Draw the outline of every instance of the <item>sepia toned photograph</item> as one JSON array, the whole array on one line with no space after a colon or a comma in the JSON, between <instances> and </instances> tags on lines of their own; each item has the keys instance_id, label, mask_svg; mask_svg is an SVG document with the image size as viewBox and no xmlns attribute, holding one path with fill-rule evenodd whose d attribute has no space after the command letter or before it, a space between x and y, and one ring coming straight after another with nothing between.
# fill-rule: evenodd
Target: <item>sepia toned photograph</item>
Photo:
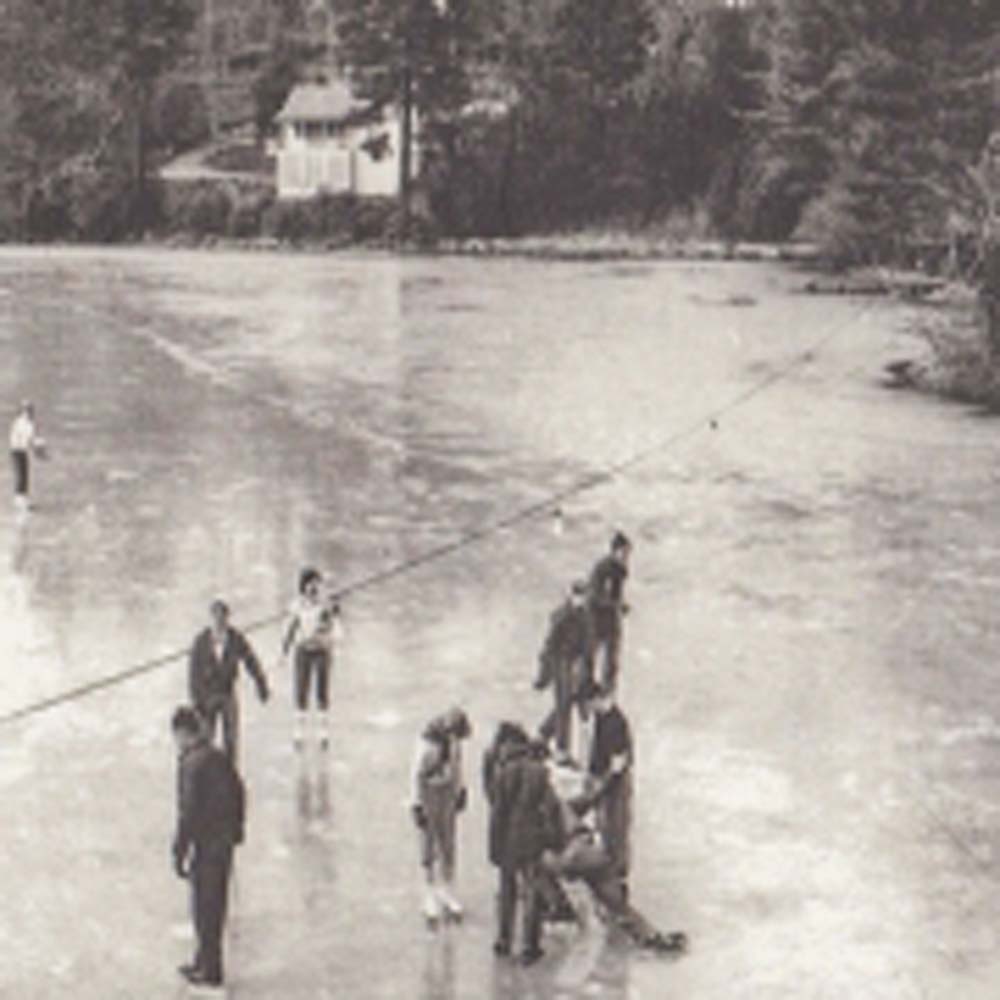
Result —
<instances>
[{"instance_id":1,"label":"sepia toned photograph","mask_svg":"<svg viewBox=\"0 0 1000 1000\"><path fill-rule=\"evenodd\" d=\"M0 790L3 796L0 1000L996 1000L1000 995L1000 214L1000 0L0 0L0 391L10 455L0 522Z\"/></svg>"}]
</instances>

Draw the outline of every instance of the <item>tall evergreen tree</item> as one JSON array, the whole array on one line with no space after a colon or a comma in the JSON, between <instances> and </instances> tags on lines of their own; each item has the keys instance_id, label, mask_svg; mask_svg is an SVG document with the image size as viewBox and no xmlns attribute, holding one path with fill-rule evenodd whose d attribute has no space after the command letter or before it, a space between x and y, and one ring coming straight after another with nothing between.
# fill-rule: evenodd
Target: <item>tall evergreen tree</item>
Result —
<instances>
[{"instance_id":1,"label":"tall evergreen tree","mask_svg":"<svg viewBox=\"0 0 1000 1000\"><path fill-rule=\"evenodd\" d=\"M407 204L413 175L412 160L415 120L419 121L421 146L432 155L436 143L448 141L450 121L471 96L470 65L478 38L472 0L344 0L335 7L339 55L358 93L377 104L395 104L401 111L403 126L401 157L401 188Z\"/></svg>"},{"instance_id":2,"label":"tall evergreen tree","mask_svg":"<svg viewBox=\"0 0 1000 1000\"><path fill-rule=\"evenodd\" d=\"M4 85L9 129L1 162L8 207L22 235L36 229L40 235L88 234L96 224L100 235L119 232L146 208L147 132L150 103L155 85L184 49L194 20L193 0L89 0L85 5L68 0L5 0L0 28L0 77ZM83 180L89 192L74 201L73 188ZM94 185L105 188L106 194L94 198Z\"/></svg>"},{"instance_id":3,"label":"tall evergreen tree","mask_svg":"<svg viewBox=\"0 0 1000 1000\"><path fill-rule=\"evenodd\" d=\"M982 0L958 0L945 6L925 0L777 0L770 6L766 43L771 65L768 106L757 151L755 189L758 215L777 219L777 235L790 231L801 214L807 236L831 236L846 256L882 259L897 255L908 237L940 229L959 195L955 179L964 176L988 128L989 104L966 79L971 53L1000 26L1000 7Z\"/></svg>"},{"instance_id":4,"label":"tall evergreen tree","mask_svg":"<svg viewBox=\"0 0 1000 1000\"><path fill-rule=\"evenodd\" d=\"M128 139L130 166L129 172L135 209L141 217L146 214L150 111L156 85L175 64L191 42L191 33L198 18L194 0L90 0L85 4L68 4L68 23L70 37L77 40L77 60L83 72L104 78L114 95Z\"/></svg>"}]
</instances>

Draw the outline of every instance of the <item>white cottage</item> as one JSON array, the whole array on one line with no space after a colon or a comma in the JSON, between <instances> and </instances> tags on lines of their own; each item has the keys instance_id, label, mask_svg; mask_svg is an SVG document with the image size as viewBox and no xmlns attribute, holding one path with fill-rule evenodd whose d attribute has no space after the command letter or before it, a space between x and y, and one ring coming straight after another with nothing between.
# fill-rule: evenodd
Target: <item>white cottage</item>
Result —
<instances>
[{"instance_id":1,"label":"white cottage","mask_svg":"<svg viewBox=\"0 0 1000 1000\"><path fill-rule=\"evenodd\" d=\"M292 90L277 117L278 135L273 147L277 161L277 196L284 199L307 198L320 193L351 193L363 196L398 196L400 188L401 119L393 108L373 109L370 103L357 99L345 82L299 85Z\"/></svg>"}]
</instances>

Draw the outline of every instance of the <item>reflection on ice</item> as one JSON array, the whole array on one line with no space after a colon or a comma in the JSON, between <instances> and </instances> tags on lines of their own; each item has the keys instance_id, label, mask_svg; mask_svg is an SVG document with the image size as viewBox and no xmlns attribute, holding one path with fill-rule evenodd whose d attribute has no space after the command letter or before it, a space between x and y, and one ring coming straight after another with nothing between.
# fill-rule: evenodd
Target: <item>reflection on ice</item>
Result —
<instances>
[{"instance_id":1,"label":"reflection on ice","mask_svg":"<svg viewBox=\"0 0 1000 1000\"><path fill-rule=\"evenodd\" d=\"M456 949L455 936L451 928L445 927L440 933L429 935L424 952L424 967L419 1000L456 1000L456 968L455 953Z\"/></svg>"},{"instance_id":2,"label":"reflection on ice","mask_svg":"<svg viewBox=\"0 0 1000 1000\"><path fill-rule=\"evenodd\" d=\"M330 829L332 820L330 771L328 755L323 755L317 760L311 761L308 754L300 752L298 761L297 792L296 796L298 817L302 822L302 832L309 834L324 834Z\"/></svg>"}]
</instances>

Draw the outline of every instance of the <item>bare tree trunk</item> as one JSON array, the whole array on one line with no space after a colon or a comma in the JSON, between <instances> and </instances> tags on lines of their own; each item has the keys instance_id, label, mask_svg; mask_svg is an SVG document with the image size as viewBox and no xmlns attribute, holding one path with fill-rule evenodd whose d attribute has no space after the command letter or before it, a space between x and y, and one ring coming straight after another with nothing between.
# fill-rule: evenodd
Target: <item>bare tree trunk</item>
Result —
<instances>
[{"instance_id":1,"label":"bare tree trunk","mask_svg":"<svg viewBox=\"0 0 1000 1000\"><path fill-rule=\"evenodd\" d=\"M499 178L498 203L498 216L505 235L512 235L516 232L514 194L516 179L516 169L519 153L519 113L517 107L512 105L508 113L508 136Z\"/></svg>"},{"instance_id":2,"label":"bare tree trunk","mask_svg":"<svg viewBox=\"0 0 1000 1000\"><path fill-rule=\"evenodd\" d=\"M403 234L408 233L410 224L411 208L412 180L413 111L413 89L412 72L408 60L403 73L401 121L400 180L400 202L402 214Z\"/></svg>"}]
</instances>

